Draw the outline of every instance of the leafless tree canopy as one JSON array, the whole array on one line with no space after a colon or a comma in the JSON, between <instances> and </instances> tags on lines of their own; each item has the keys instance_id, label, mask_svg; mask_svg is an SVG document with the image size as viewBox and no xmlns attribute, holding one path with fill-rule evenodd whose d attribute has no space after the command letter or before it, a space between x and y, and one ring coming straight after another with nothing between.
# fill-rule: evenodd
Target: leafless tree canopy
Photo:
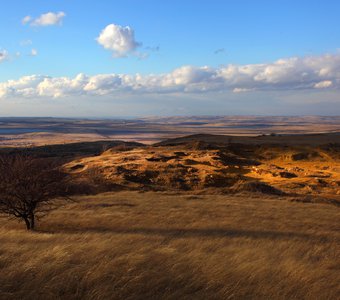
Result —
<instances>
[{"instance_id":1,"label":"leafless tree canopy","mask_svg":"<svg viewBox=\"0 0 340 300\"><path fill-rule=\"evenodd\" d=\"M62 200L67 199L67 175L61 171L60 167L55 163L49 160L43 160L20 154L16 155L4 155L0 156L0 214L17 218L24 221L28 230L33 230L35 227L35 219L44 215L58 206Z\"/></svg>"}]
</instances>

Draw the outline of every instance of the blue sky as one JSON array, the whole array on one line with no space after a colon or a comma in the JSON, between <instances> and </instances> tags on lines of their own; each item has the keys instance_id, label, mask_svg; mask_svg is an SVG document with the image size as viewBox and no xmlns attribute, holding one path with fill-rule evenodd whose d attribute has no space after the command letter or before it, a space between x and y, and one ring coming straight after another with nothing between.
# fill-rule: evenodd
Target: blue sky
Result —
<instances>
[{"instance_id":1,"label":"blue sky","mask_svg":"<svg viewBox=\"0 0 340 300\"><path fill-rule=\"evenodd\" d=\"M121 1L39 0L23 1L3 1L0 14L0 115L17 115L100 116L181 114L340 114L339 86L340 82L340 1L176 1ZM62 12L62 16L54 23L40 17L51 12L53 17ZM117 48L116 39L121 34L127 45L124 49ZM24 24L22 19L30 15L29 21Z\"/></svg>"}]
</instances>

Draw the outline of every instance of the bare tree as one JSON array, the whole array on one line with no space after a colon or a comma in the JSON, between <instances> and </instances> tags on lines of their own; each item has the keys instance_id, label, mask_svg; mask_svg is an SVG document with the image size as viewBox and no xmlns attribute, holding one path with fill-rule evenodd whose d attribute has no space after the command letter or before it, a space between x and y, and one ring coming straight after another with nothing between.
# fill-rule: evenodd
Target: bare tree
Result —
<instances>
[{"instance_id":1,"label":"bare tree","mask_svg":"<svg viewBox=\"0 0 340 300\"><path fill-rule=\"evenodd\" d=\"M0 156L0 215L5 215L16 218L25 222L27 230L34 230L35 226L35 219L44 215L50 211L58 207L62 200L67 199L67 176L56 163L49 160L37 159L31 156L17 154L15 155L4 155Z\"/></svg>"}]
</instances>

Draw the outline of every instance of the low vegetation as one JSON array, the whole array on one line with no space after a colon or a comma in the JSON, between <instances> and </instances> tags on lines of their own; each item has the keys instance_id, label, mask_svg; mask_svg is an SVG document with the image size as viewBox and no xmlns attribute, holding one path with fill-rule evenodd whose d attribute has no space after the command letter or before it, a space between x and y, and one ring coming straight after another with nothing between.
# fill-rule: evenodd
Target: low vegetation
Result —
<instances>
[{"instance_id":1,"label":"low vegetation","mask_svg":"<svg viewBox=\"0 0 340 300\"><path fill-rule=\"evenodd\" d=\"M0 293L2 299L243 299L337 299L340 292L339 285L339 224L340 210L331 205L290 202L290 198L271 196L237 196L209 194L150 192L121 192L82 197L53 212L38 224L37 232L27 233L15 222L0 221L0 269Z\"/></svg>"}]
</instances>

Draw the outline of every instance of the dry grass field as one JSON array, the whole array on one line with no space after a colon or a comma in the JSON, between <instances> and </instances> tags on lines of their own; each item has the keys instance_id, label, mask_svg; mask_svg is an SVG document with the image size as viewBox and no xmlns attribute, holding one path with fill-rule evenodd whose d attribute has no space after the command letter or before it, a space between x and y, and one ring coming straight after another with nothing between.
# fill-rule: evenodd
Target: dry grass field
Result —
<instances>
[{"instance_id":1,"label":"dry grass field","mask_svg":"<svg viewBox=\"0 0 340 300\"><path fill-rule=\"evenodd\" d=\"M340 299L340 135L336 133L323 134L292 135L229 136L201 134L172 139L151 145L113 141L89 142L22 148L2 148L2 154L13 155L21 152L43 160L57 160L70 181L75 199L37 222L36 231L26 231L22 223L0 217L0 300L32 299L36 300L55 299L230 299Z\"/></svg>"},{"instance_id":2,"label":"dry grass field","mask_svg":"<svg viewBox=\"0 0 340 300\"><path fill-rule=\"evenodd\" d=\"M78 197L70 203L38 222L36 232L26 232L21 224L0 218L0 299L185 299L340 299L340 255L339 251L340 233L340 211L335 205L292 202L290 197L267 196L252 194L229 195L194 192L134 192L130 191Z\"/></svg>"}]
</instances>

